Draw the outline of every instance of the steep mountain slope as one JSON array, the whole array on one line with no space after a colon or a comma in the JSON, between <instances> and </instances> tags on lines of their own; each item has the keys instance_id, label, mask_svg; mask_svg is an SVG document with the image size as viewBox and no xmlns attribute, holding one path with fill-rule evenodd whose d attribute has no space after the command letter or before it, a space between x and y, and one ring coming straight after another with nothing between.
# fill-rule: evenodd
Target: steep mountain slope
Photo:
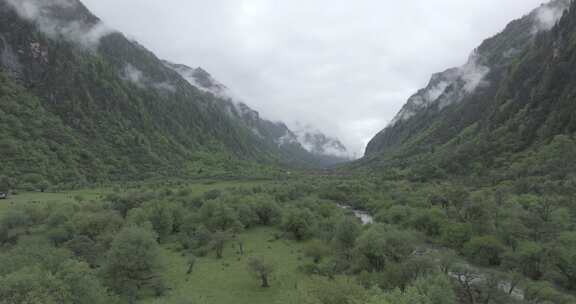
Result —
<instances>
[{"instance_id":1,"label":"steep mountain slope","mask_svg":"<svg viewBox=\"0 0 576 304\"><path fill-rule=\"evenodd\" d=\"M394 120L369 143L363 164L404 166L416 162L438 167L449 172L465 174L472 168L501 166L519 153L548 144L557 135L572 135L576 129L574 90L576 86L572 72L576 66L573 55L576 47L573 42L576 18L573 4L568 0L557 0L542 6L526 16L509 24L503 32L485 41L476 49L466 65L434 75L428 86L412 96ZM565 16L554 26L567 9Z\"/></svg>"},{"instance_id":2,"label":"steep mountain slope","mask_svg":"<svg viewBox=\"0 0 576 304\"><path fill-rule=\"evenodd\" d=\"M280 162L288 163L295 159L300 163L310 163L292 155L287 155L229 115L229 107L218 98L192 85L142 46L107 28L77 0L0 0L0 97L3 101L0 105L0 160L3 174L19 179L26 175L41 176L53 182L68 182L79 183L113 179L136 179L164 175L246 171L255 166L256 161L270 164Z\"/></svg>"},{"instance_id":3,"label":"steep mountain slope","mask_svg":"<svg viewBox=\"0 0 576 304\"><path fill-rule=\"evenodd\" d=\"M349 161L350 157L345 146L338 140L327 136L321 132L310 128L301 128L292 131L284 122L275 122L262 118L260 114L241 101L224 85L216 80L202 68L192 68L185 65L172 63L165 61L166 66L176 71L194 86L217 97L220 104L225 107L229 115L251 130L255 135L272 146L278 147L283 157L291 163L316 167L330 166Z\"/></svg>"}]
</instances>

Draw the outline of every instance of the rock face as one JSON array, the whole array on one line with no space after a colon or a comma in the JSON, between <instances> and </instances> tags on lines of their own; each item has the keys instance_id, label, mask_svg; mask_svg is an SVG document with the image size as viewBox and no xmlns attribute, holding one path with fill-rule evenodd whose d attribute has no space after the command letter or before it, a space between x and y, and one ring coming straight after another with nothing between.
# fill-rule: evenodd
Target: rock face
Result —
<instances>
[{"instance_id":1,"label":"rock face","mask_svg":"<svg viewBox=\"0 0 576 304\"><path fill-rule=\"evenodd\" d=\"M164 60L164 64L177 72L191 84L199 89L211 94L220 99L221 103L225 106L229 115L250 129L254 135L278 147L285 153L295 160L299 158L317 167L329 166L350 161L350 157L345 146L338 140L327 136L321 132L309 127L304 127L292 130L285 123L271 121L261 117L259 113L237 98L231 90L214 78L202 68L192 68L185 65L171 63Z\"/></svg>"},{"instance_id":2,"label":"rock face","mask_svg":"<svg viewBox=\"0 0 576 304\"><path fill-rule=\"evenodd\" d=\"M372 139L367 148L366 153L368 159L390 157L395 158L410 157L443 147L457 139L461 142L463 138L478 138L479 134L487 135L504 123L501 118L504 108L514 102L517 110L529 110L529 100L537 104L536 96L525 95L531 91L535 91L536 87L526 87L522 81L536 82L536 78L543 75L524 75L519 67L529 66L534 72L541 73L548 69L542 66L542 58L530 58L529 56L545 56L537 52L543 48L541 40L549 39L551 44L546 47L550 55L548 64L555 66L559 64L552 59L562 57L561 46L566 45L566 37L559 37L556 33L563 27L567 27L572 14L560 19L570 6L570 0L556 0L541 6L522 18L511 22L501 33L484 41L472 54L467 62L462 66L433 75L428 85L412 96L390 124ZM532 125L536 129L542 126ZM555 27L558 22L562 23Z\"/></svg>"}]
</instances>

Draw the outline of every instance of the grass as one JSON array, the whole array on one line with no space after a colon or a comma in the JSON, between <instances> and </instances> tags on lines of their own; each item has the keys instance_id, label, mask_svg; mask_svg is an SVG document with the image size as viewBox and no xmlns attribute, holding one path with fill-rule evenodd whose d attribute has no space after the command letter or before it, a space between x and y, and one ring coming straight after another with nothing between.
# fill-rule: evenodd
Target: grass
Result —
<instances>
[{"instance_id":1,"label":"grass","mask_svg":"<svg viewBox=\"0 0 576 304\"><path fill-rule=\"evenodd\" d=\"M11 195L7 200L0 200L0 214L12 206L23 203L32 202L46 203L65 202L73 202L78 198L88 201L98 199L103 195L111 192L111 189L83 189L85 190L80 190L57 192L21 192L16 195ZM270 181L227 181L205 180L200 180L186 185L186 187L191 189L193 194L200 194L212 190L223 190L232 187L253 187L270 183ZM136 189L131 189L127 191L136 191Z\"/></svg>"},{"instance_id":2,"label":"grass","mask_svg":"<svg viewBox=\"0 0 576 304\"><path fill-rule=\"evenodd\" d=\"M155 299L147 299L142 303L151 304L187 303L232 304L259 304L290 303L290 292L297 288L298 284L305 284L306 276L298 270L298 266L304 263L302 251L304 244L293 241L280 239L275 241L273 235L279 231L272 228L257 228L244 232L240 237L245 245L245 256L240 256L234 242L228 242L223 259L218 259L212 254L206 257L197 259L193 274L186 275L187 266L185 257L168 246L163 247L163 255L167 265L167 278L172 291L166 296ZM246 263L250 256L259 256L264 257L275 264L276 270L272 278L270 288L261 288L259 281L252 277L247 269Z\"/></svg>"},{"instance_id":3,"label":"grass","mask_svg":"<svg viewBox=\"0 0 576 304\"><path fill-rule=\"evenodd\" d=\"M99 189L91 189L87 190L80 190L65 192L23 192L16 195L11 195L8 199L0 200L0 214L4 211L13 206L24 203L33 202L46 203L69 202L73 202L80 197L84 200L91 200L98 199L102 195L108 192L107 190Z\"/></svg>"},{"instance_id":4,"label":"grass","mask_svg":"<svg viewBox=\"0 0 576 304\"><path fill-rule=\"evenodd\" d=\"M198 259L193 274L186 275L187 266L185 257L171 243L162 247L162 256L165 262L165 275L171 290L164 297L143 299L142 304L178 304L182 303L215 304L277 304L290 303L291 293L307 281L307 276L299 271L298 267L307 262L302 253L305 243L282 239L276 240L274 235L280 232L276 228L262 227L246 231L237 237L244 242L245 256L238 254L237 241L228 241L222 259L217 259L214 253ZM87 189L81 190L55 193L25 192L10 196L8 200L0 200L0 214L11 207L28 202L49 203L75 202L80 196L84 201L97 200L112 189ZM273 181L195 181L182 187L190 189L193 195L198 195L208 191L217 189L222 190L233 187L240 188L249 188L273 183ZM276 270L270 280L271 288L261 288L259 281L251 276L246 265L251 256L263 257L275 264Z\"/></svg>"}]
</instances>

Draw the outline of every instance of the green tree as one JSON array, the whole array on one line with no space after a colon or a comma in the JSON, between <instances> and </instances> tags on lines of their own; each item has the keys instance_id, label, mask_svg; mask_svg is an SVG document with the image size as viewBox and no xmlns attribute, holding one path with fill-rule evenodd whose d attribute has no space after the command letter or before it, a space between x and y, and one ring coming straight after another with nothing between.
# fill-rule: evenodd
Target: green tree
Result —
<instances>
[{"instance_id":1,"label":"green tree","mask_svg":"<svg viewBox=\"0 0 576 304\"><path fill-rule=\"evenodd\" d=\"M306 209L299 209L291 208L286 211L285 212L283 221L282 226L284 230L292 234L297 240L301 240L305 239L309 237L313 234L315 219L313 215L310 210Z\"/></svg>"},{"instance_id":2,"label":"green tree","mask_svg":"<svg viewBox=\"0 0 576 304\"><path fill-rule=\"evenodd\" d=\"M572 290L576 290L576 232L564 232L559 237L557 241L555 242L553 252L553 263L558 271L564 278L566 287Z\"/></svg>"},{"instance_id":3,"label":"green tree","mask_svg":"<svg viewBox=\"0 0 576 304\"><path fill-rule=\"evenodd\" d=\"M215 231L217 230L224 231L243 225L239 221L237 212L233 209L220 200L211 200L213 201L208 201L200 208L199 213L200 219L210 230Z\"/></svg>"},{"instance_id":4,"label":"green tree","mask_svg":"<svg viewBox=\"0 0 576 304\"><path fill-rule=\"evenodd\" d=\"M304 299L298 299L298 303L323 304L350 304L365 303L368 298L367 293L362 286L358 285L355 281L350 278L342 277L338 277L331 279L319 277L311 279L302 297Z\"/></svg>"},{"instance_id":5,"label":"green tree","mask_svg":"<svg viewBox=\"0 0 576 304\"><path fill-rule=\"evenodd\" d=\"M268 261L263 257L251 257L247 263L248 271L261 282L261 287L266 288L270 287L270 277L275 270L275 265Z\"/></svg>"},{"instance_id":6,"label":"green tree","mask_svg":"<svg viewBox=\"0 0 576 304\"><path fill-rule=\"evenodd\" d=\"M387 262L392 263L399 263L405 260L415 249L415 237L411 232L403 230L397 230L381 224L376 224L362 234L358 240L356 249L358 253L364 257L367 262L368 271L383 272Z\"/></svg>"},{"instance_id":7,"label":"green tree","mask_svg":"<svg viewBox=\"0 0 576 304\"><path fill-rule=\"evenodd\" d=\"M46 179L45 177L40 174L32 173L30 174L24 175L22 178L22 183L30 190L35 190L43 192L48 188L50 184Z\"/></svg>"},{"instance_id":8,"label":"green tree","mask_svg":"<svg viewBox=\"0 0 576 304\"><path fill-rule=\"evenodd\" d=\"M413 285L416 290L421 294L425 295L429 299L431 304L457 304L457 298L456 293L453 287L449 277L445 274L434 274L429 276L420 278L415 281Z\"/></svg>"},{"instance_id":9,"label":"green tree","mask_svg":"<svg viewBox=\"0 0 576 304\"><path fill-rule=\"evenodd\" d=\"M279 222L281 218L281 210L277 204L271 200L273 198L265 197L258 200L255 204L255 211L259 219L260 225L270 225L275 224Z\"/></svg>"},{"instance_id":10,"label":"green tree","mask_svg":"<svg viewBox=\"0 0 576 304\"><path fill-rule=\"evenodd\" d=\"M519 243L517 250L507 254L505 260L505 266L519 272L533 280L538 280L542 278L549 261L548 256L549 252L544 245L536 242L528 241L524 241Z\"/></svg>"},{"instance_id":11,"label":"green tree","mask_svg":"<svg viewBox=\"0 0 576 304\"><path fill-rule=\"evenodd\" d=\"M464 253L472 260L476 263L483 266L498 266L501 264L503 255L506 250L505 246L498 239L493 236L483 236L481 237L475 237L470 240L464 247Z\"/></svg>"},{"instance_id":12,"label":"green tree","mask_svg":"<svg viewBox=\"0 0 576 304\"><path fill-rule=\"evenodd\" d=\"M211 246L214 251L215 251L217 259L218 258L219 259L223 258L223 254L226 242L230 239L230 235L226 232L222 231L216 231L216 232L212 234L211 241Z\"/></svg>"},{"instance_id":13,"label":"green tree","mask_svg":"<svg viewBox=\"0 0 576 304\"><path fill-rule=\"evenodd\" d=\"M304 250L304 254L308 257L312 258L314 262L316 264L320 263L323 258L327 256L330 252L330 248L323 242L319 240L314 240L309 243L306 246Z\"/></svg>"},{"instance_id":14,"label":"green tree","mask_svg":"<svg viewBox=\"0 0 576 304\"><path fill-rule=\"evenodd\" d=\"M442 227L441 232L441 238L444 244L458 251L461 251L466 243L469 241L473 233L472 228L469 224L457 223L452 223L448 222Z\"/></svg>"},{"instance_id":15,"label":"green tree","mask_svg":"<svg viewBox=\"0 0 576 304\"><path fill-rule=\"evenodd\" d=\"M0 192L7 193L9 193L13 186L10 178L4 175L0 175Z\"/></svg>"},{"instance_id":16,"label":"green tree","mask_svg":"<svg viewBox=\"0 0 576 304\"><path fill-rule=\"evenodd\" d=\"M347 216L337 223L334 238L333 238L336 245L339 248L347 255L355 246L357 240L361 233L361 226L356 219Z\"/></svg>"},{"instance_id":17,"label":"green tree","mask_svg":"<svg viewBox=\"0 0 576 304\"><path fill-rule=\"evenodd\" d=\"M159 247L154 234L146 229L132 226L122 229L114 239L106 257L106 263L103 267L103 272L106 278L109 287L119 294L127 298L132 302L135 301L139 291L145 288L150 288L159 293L163 292L164 284L161 274L162 267L160 257Z\"/></svg>"}]
</instances>

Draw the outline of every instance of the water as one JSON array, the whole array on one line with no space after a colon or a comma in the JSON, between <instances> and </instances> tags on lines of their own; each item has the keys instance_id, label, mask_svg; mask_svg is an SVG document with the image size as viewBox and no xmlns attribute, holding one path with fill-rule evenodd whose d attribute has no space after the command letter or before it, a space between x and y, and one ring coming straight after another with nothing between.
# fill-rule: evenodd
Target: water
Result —
<instances>
[{"instance_id":1,"label":"water","mask_svg":"<svg viewBox=\"0 0 576 304\"><path fill-rule=\"evenodd\" d=\"M351 206L342 204L338 204L338 207L343 209L350 210L354 213L354 216L360 219L363 225L366 225L374 223L374 219L372 215L371 215L366 211L354 209L353 210Z\"/></svg>"}]
</instances>

